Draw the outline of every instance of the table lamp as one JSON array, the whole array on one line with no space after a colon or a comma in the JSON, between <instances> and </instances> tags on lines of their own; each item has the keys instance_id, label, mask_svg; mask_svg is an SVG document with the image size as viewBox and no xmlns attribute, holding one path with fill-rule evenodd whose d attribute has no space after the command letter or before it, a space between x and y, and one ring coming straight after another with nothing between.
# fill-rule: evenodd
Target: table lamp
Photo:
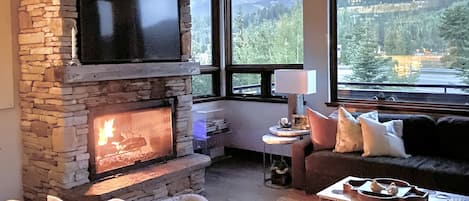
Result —
<instances>
[{"instance_id":1,"label":"table lamp","mask_svg":"<svg viewBox=\"0 0 469 201\"><path fill-rule=\"evenodd\" d=\"M304 94L311 94L316 92L316 70L284 69L274 70L275 82L275 93L283 93L288 94L288 118L292 121L293 114L304 115Z\"/></svg>"}]
</instances>

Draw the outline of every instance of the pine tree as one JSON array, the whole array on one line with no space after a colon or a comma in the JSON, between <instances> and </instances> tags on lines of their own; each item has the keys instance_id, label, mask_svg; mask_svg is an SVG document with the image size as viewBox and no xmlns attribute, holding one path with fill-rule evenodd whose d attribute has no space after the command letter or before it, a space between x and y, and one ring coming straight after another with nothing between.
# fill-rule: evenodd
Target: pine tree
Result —
<instances>
[{"instance_id":1,"label":"pine tree","mask_svg":"<svg viewBox=\"0 0 469 201\"><path fill-rule=\"evenodd\" d=\"M303 50L303 39L304 41L303 32L303 16L302 1L296 1L295 6L290 9L289 12L282 15L278 21L274 25L276 31L272 35L274 43L272 50L272 59L273 63L282 64L298 64L303 62L304 53Z\"/></svg>"},{"instance_id":2,"label":"pine tree","mask_svg":"<svg viewBox=\"0 0 469 201\"><path fill-rule=\"evenodd\" d=\"M293 64L302 63L304 54L303 49L303 25L302 20L303 14L302 3L300 0L296 0L294 6L290 8L282 4L275 4L246 15L239 9L233 21L232 32L233 30L233 64Z\"/></svg>"},{"instance_id":3,"label":"pine tree","mask_svg":"<svg viewBox=\"0 0 469 201\"><path fill-rule=\"evenodd\" d=\"M213 93L212 84L211 85L212 80L211 75L201 74L203 75L198 75L192 76L192 94L195 96L211 94Z\"/></svg>"},{"instance_id":4,"label":"pine tree","mask_svg":"<svg viewBox=\"0 0 469 201\"><path fill-rule=\"evenodd\" d=\"M391 26L387 27L385 33L386 33L384 41L384 49L387 55L406 55L411 54L411 52L413 48L410 47L411 41L410 43L410 38L408 32L407 33L408 28L400 25L401 24L399 20L397 20L397 23L391 25Z\"/></svg>"},{"instance_id":5,"label":"pine tree","mask_svg":"<svg viewBox=\"0 0 469 201\"><path fill-rule=\"evenodd\" d=\"M232 41L233 46L232 48L233 52L233 56L232 57L233 63L240 64L244 63L245 59L248 58L244 49L247 45L248 44L246 40L244 24L244 18L241 6L238 10L238 11L234 20L234 23L232 27L232 33L233 31L232 37L233 43Z\"/></svg>"},{"instance_id":6,"label":"pine tree","mask_svg":"<svg viewBox=\"0 0 469 201\"><path fill-rule=\"evenodd\" d=\"M451 67L459 71L464 83L469 84L469 1L465 1L464 3L457 3L457 5L447 9L442 16L442 22L440 26L440 31L441 37L447 41L449 45L449 55L444 58L444 62L445 61L450 64Z\"/></svg>"},{"instance_id":7,"label":"pine tree","mask_svg":"<svg viewBox=\"0 0 469 201\"><path fill-rule=\"evenodd\" d=\"M202 17L197 17L192 19L193 26L192 33L192 57L198 61L200 61L202 65L207 65L211 64L212 46L211 35L210 16L204 16Z\"/></svg>"},{"instance_id":8,"label":"pine tree","mask_svg":"<svg viewBox=\"0 0 469 201\"><path fill-rule=\"evenodd\" d=\"M389 68L390 63L389 59L385 59L378 57L377 51L378 47L376 36L376 32L373 28L369 22L359 22L353 27L351 36L350 47L350 63L352 66L352 76L349 78L351 81L358 82L379 83L387 80L385 67Z\"/></svg>"},{"instance_id":9,"label":"pine tree","mask_svg":"<svg viewBox=\"0 0 469 201\"><path fill-rule=\"evenodd\" d=\"M340 44L340 49L339 62L340 64L349 65L350 65L350 57L352 48L350 47L352 36L351 32L356 15L354 16L349 13L345 8L343 11L341 11L337 12L337 19L338 17L337 24L338 22L337 29L337 40L339 46Z\"/></svg>"}]
</instances>

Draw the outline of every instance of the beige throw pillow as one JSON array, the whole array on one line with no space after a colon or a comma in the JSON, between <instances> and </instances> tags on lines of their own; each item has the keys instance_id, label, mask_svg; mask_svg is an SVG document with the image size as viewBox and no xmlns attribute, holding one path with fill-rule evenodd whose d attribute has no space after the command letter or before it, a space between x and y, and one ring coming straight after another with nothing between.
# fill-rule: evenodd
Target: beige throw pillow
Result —
<instances>
[{"instance_id":1,"label":"beige throw pillow","mask_svg":"<svg viewBox=\"0 0 469 201\"><path fill-rule=\"evenodd\" d=\"M406 158L410 157L410 155L406 154L404 144L402 139L403 121L401 120L394 120L383 123L370 119L360 117L359 121L361 124L362 131L364 144L364 152L361 156L390 156Z\"/></svg>"},{"instance_id":2,"label":"beige throw pillow","mask_svg":"<svg viewBox=\"0 0 469 201\"><path fill-rule=\"evenodd\" d=\"M342 153L358 151L363 151L363 142L362 131L358 120L353 117L345 108L339 106L338 113L338 120L337 129L336 142L334 151L337 152ZM370 111L372 112L364 113L358 117L364 117L378 121L378 111Z\"/></svg>"}]
</instances>

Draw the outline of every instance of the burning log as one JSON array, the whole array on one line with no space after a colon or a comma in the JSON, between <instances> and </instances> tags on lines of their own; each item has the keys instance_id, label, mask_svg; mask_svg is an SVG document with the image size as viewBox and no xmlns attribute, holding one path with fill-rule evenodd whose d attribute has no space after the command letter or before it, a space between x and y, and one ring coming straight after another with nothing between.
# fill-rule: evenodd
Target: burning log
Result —
<instances>
[{"instance_id":1,"label":"burning log","mask_svg":"<svg viewBox=\"0 0 469 201\"><path fill-rule=\"evenodd\" d=\"M119 135L113 135L113 136L108 138L108 142L113 143L118 143L124 140L125 139L122 135L118 134Z\"/></svg>"},{"instance_id":2,"label":"burning log","mask_svg":"<svg viewBox=\"0 0 469 201\"><path fill-rule=\"evenodd\" d=\"M102 145L97 147L96 153L98 157L104 157L108 155L117 153L118 151L116 145L109 143L108 144Z\"/></svg>"},{"instance_id":3,"label":"burning log","mask_svg":"<svg viewBox=\"0 0 469 201\"><path fill-rule=\"evenodd\" d=\"M131 150L146 146L147 144L147 143L144 137L134 137L126 139L119 143L120 151L131 151Z\"/></svg>"}]
</instances>

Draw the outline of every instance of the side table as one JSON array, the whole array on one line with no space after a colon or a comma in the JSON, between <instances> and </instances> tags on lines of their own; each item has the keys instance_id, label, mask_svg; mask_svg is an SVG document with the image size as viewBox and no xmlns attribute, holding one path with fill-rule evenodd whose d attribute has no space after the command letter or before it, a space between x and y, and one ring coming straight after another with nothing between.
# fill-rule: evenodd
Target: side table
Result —
<instances>
[{"instance_id":1,"label":"side table","mask_svg":"<svg viewBox=\"0 0 469 201\"><path fill-rule=\"evenodd\" d=\"M272 175L269 177L267 177L267 171L271 171L270 170L269 166L272 165L273 157L272 153L269 154L270 164L266 164L266 145L284 145L291 144L303 138L303 136L309 134L309 130L302 130L292 129L284 130L286 129L281 129L277 126L273 126L269 128L270 134L267 134L262 137L262 140L264 144L263 149L263 167L264 181L264 185L271 188L285 188L289 186L280 186L272 184ZM280 160L284 160L282 155Z\"/></svg>"},{"instance_id":2,"label":"side table","mask_svg":"<svg viewBox=\"0 0 469 201\"><path fill-rule=\"evenodd\" d=\"M286 128L282 128L277 125L275 126L273 126L269 127L269 132L273 135L279 136L282 137L291 137L302 136L310 134L310 130L308 129L303 130L301 129Z\"/></svg>"}]
</instances>

